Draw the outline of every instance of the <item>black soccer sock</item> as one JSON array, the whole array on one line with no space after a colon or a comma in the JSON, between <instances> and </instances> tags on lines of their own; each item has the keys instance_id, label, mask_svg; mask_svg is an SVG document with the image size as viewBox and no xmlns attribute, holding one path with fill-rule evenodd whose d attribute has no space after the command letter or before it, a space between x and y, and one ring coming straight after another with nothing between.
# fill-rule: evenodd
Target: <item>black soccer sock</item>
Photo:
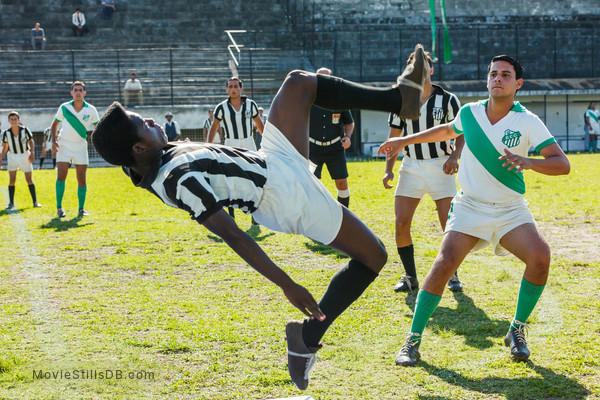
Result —
<instances>
[{"instance_id":1,"label":"black soccer sock","mask_svg":"<svg viewBox=\"0 0 600 400\"><path fill-rule=\"evenodd\" d=\"M339 197L338 195L337 199L339 203L343 205L347 208L349 208L349 197Z\"/></svg>"},{"instance_id":2,"label":"black soccer sock","mask_svg":"<svg viewBox=\"0 0 600 400\"><path fill-rule=\"evenodd\" d=\"M352 82L333 76L317 74L317 89L315 102L314 104L319 107L332 110L347 109L359 109L383 111L397 113L401 110L402 102L402 97L398 89L389 87L385 88L376 88Z\"/></svg>"},{"instance_id":3,"label":"black soccer sock","mask_svg":"<svg viewBox=\"0 0 600 400\"><path fill-rule=\"evenodd\" d=\"M9 184L8 188L9 194L9 202L10 204L14 204L14 203L15 186L10 186Z\"/></svg>"},{"instance_id":4,"label":"black soccer sock","mask_svg":"<svg viewBox=\"0 0 600 400\"><path fill-rule=\"evenodd\" d=\"M228 211L229 215L233 218L235 218L234 212L234 208L232 207L228 207Z\"/></svg>"},{"instance_id":5,"label":"black soccer sock","mask_svg":"<svg viewBox=\"0 0 600 400\"><path fill-rule=\"evenodd\" d=\"M53 168L56 168L56 158L53 158Z\"/></svg>"},{"instance_id":6,"label":"black soccer sock","mask_svg":"<svg viewBox=\"0 0 600 400\"><path fill-rule=\"evenodd\" d=\"M302 333L303 339L306 345L316 347L329 327L341 313L348 308L364 291L374 280L379 275L366 266L352 258L349 263L344 266L333 276L325 293L319 303L320 308L327 317L323 322L316 319L309 319L304 323Z\"/></svg>"},{"instance_id":7,"label":"black soccer sock","mask_svg":"<svg viewBox=\"0 0 600 400\"><path fill-rule=\"evenodd\" d=\"M398 247L397 250L407 275L417 278L414 256L414 247L412 243L411 245L403 247Z\"/></svg>"},{"instance_id":8,"label":"black soccer sock","mask_svg":"<svg viewBox=\"0 0 600 400\"><path fill-rule=\"evenodd\" d=\"M35 184L31 184L29 185L28 186L29 190L32 198L32 200L34 204L37 202L36 193Z\"/></svg>"},{"instance_id":9,"label":"black soccer sock","mask_svg":"<svg viewBox=\"0 0 600 400\"><path fill-rule=\"evenodd\" d=\"M45 158L40 158L39 168L41 169L44 162Z\"/></svg>"}]
</instances>

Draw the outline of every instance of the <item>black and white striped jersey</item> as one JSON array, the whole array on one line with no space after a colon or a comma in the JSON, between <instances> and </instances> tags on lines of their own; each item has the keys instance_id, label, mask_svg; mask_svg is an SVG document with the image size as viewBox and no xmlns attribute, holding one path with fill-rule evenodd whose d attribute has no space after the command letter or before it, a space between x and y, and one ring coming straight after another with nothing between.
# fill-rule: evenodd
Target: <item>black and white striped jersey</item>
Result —
<instances>
[{"instance_id":1,"label":"black and white striped jersey","mask_svg":"<svg viewBox=\"0 0 600 400\"><path fill-rule=\"evenodd\" d=\"M226 100L218 104L214 112L214 118L220 121L224 129L225 139L244 139L252 136L252 119L258 115L258 107L254 101L242 95L242 104L239 111L236 111L231 103L229 98Z\"/></svg>"},{"instance_id":2,"label":"black and white striped jersey","mask_svg":"<svg viewBox=\"0 0 600 400\"><path fill-rule=\"evenodd\" d=\"M419 119L407 121L399 118L396 114L390 114L388 124L391 127L403 130L403 136L411 135L439 125L451 122L456 116L460 109L460 103L456 95L445 90L441 87L437 85L432 85L434 89L433 93L425 103L421 107ZM454 147L449 140L442 142L413 144L405 147L404 154L410 158L420 160L437 158L450 155Z\"/></svg>"},{"instance_id":3,"label":"black and white striped jersey","mask_svg":"<svg viewBox=\"0 0 600 400\"><path fill-rule=\"evenodd\" d=\"M161 199L165 204L189 212L192 218L202 223L210 216L224 207L235 207L247 213L255 212L262 196L267 177L267 169L266 162L259 153L244 149L204 143L182 142L182 143L168 143L162 156L156 160L147 173L142 177L126 167L122 168L130 177L134 185L146 189Z\"/></svg>"},{"instance_id":4,"label":"black and white striped jersey","mask_svg":"<svg viewBox=\"0 0 600 400\"><path fill-rule=\"evenodd\" d=\"M28 141L34 137L28 127L23 126L19 126L19 134L15 137L12 132L12 128L5 130L2 135L2 143L7 143L9 151L14 154L22 154L28 151L29 149Z\"/></svg>"}]
</instances>

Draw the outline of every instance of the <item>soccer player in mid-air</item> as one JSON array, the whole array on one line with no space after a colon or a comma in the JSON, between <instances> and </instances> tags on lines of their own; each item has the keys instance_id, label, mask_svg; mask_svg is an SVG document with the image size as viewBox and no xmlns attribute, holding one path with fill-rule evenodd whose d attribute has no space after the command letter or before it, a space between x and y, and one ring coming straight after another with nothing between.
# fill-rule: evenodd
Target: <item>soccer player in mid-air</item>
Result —
<instances>
[{"instance_id":1,"label":"soccer player in mid-air","mask_svg":"<svg viewBox=\"0 0 600 400\"><path fill-rule=\"evenodd\" d=\"M419 349L424 328L440 301L445 285L470 251L480 249L491 243L497 255L512 253L526 264L520 287L515 314L504 340L513 357L519 360L527 360L530 355L525 336L528 319L543 292L548 276L550 261L549 246L537 226L524 198L525 186L522 170L530 170L547 175L569 174L571 163L541 120L514 100L517 91L523 84L521 64L513 57L502 55L493 58L488 66L487 84L489 99L464 105L453 122L435 127L414 135L389 139L380 146L379 153L385 153L388 159L394 158L403 147L416 143L426 143L447 140L463 135L465 140L458 176L460 191L453 200L440 250L418 294L411 328L401 349L396 357L396 364L404 366L414 365L420 358ZM532 146L542 155L542 159L528 157L528 150Z\"/></svg>"},{"instance_id":2,"label":"soccer player in mid-air","mask_svg":"<svg viewBox=\"0 0 600 400\"><path fill-rule=\"evenodd\" d=\"M358 298L376 277L387 261L387 254L383 244L368 227L346 208L341 206L309 170L308 151L309 108L314 104L327 109L368 109L393 112L410 119L418 117L424 80L424 54L422 46L418 44L414 64L409 65L392 88L374 88L357 84L335 77L296 70L289 73L273 101L263 135L262 146L259 152L214 144L185 142L169 143L163 130L152 120L127 111L118 103L113 103L99 122L92 136L93 144L100 155L111 164L122 166L135 185L148 190L168 205L185 210L199 223L221 238L251 266L281 288L288 300L308 317L303 321L290 321L286 326L289 371L292 381L302 390L308 386L308 373L314 363L321 339L332 322ZM255 241L237 226L234 220L222 207L234 206L252 215L264 227L287 233L298 233L326 244L349 255L351 260L333 276L319 304L308 291L296 283L268 257Z\"/></svg>"}]
</instances>

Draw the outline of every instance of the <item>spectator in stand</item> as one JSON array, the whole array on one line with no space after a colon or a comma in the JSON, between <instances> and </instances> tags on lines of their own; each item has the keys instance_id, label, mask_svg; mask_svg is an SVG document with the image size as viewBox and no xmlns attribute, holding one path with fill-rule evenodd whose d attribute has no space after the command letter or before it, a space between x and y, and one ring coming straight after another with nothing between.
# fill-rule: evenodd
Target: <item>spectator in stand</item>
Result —
<instances>
[{"instance_id":1,"label":"spectator in stand","mask_svg":"<svg viewBox=\"0 0 600 400\"><path fill-rule=\"evenodd\" d=\"M140 81L136 79L137 75L136 71L130 74L130 78L126 81L124 89L124 100L125 106L130 106L130 101L132 97L136 97L137 102L131 106L139 105L143 105L143 95L142 86Z\"/></svg>"},{"instance_id":2,"label":"spectator in stand","mask_svg":"<svg viewBox=\"0 0 600 400\"><path fill-rule=\"evenodd\" d=\"M83 36L84 34L89 32L86 22L85 14L81 12L80 8L76 8L74 13L72 15L72 29L75 36Z\"/></svg>"},{"instance_id":3,"label":"spectator in stand","mask_svg":"<svg viewBox=\"0 0 600 400\"><path fill-rule=\"evenodd\" d=\"M39 22L35 22L35 26L31 31L31 42L33 50L35 51L37 50L37 46L38 42L40 46L40 50L43 52L45 47L46 38L45 36L44 29L42 29Z\"/></svg>"},{"instance_id":4,"label":"spectator in stand","mask_svg":"<svg viewBox=\"0 0 600 400\"><path fill-rule=\"evenodd\" d=\"M105 19L110 19L112 15L116 10L114 0L102 0L102 10L104 18Z\"/></svg>"},{"instance_id":5,"label":"spectator in stand","mask_svg":"<svg viewBox=\"0 0 600 400\"><path fill-rule=\"evenodd\" d=\"M170 112L167 112L165 116L167 122L164 129L167 136L169 142L181 140L180 139L181 132L177 122L172 119L174 115Z\"/></svg>"}]
</instances>

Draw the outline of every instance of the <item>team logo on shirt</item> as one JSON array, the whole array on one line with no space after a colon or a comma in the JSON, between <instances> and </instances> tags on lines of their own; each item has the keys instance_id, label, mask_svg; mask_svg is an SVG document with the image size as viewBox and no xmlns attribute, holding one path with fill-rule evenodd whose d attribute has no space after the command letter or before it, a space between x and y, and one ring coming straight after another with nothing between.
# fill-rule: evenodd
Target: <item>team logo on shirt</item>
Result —
<instances>
[{"instance_id":1,"label":"team logo on shirt","mask_svg":"<svg viewBox=\"0 0 600 400\"><path fill-rule=\"evenodd\" d=\"M509 129L505 130L504 135L501 142L509 148L511 148L519 145L520 143L521 133L518 131L513 131Z\"/></svg>"},{"instance_id":2,"label":"team logo on shirt","mask_svg":"<svg viewBox=\"0 0 600 400\"><path fill-rule=\"evenodd\" d=\"M332 113L332 124L339 124L340 120L341 114L337 113L338 114L334 113L333 115Z\"/></svg>"},{"instance_id":3,"label":"team logo on shirt","mask_svg":"<svg viewBox=\"0 0 600 400\"><path fill-rule=\"evenodd\" d=\"M87 122L89 120L90 116L91 115L87 115L87 114L83 116L83 121Z\"/></svg>"},{"instance_id":4,"label":"team logo on shirt","mask_svg":"<svg viewBox=\"0 0 600 400\"><path fill-rule=\"evenodd\" d=\"M440 121L442 120L444 116L444 112L443 108L439 107L433 107L433 108L431 112L432 118L435 120Z\"/></svg>"}]
</instances>

